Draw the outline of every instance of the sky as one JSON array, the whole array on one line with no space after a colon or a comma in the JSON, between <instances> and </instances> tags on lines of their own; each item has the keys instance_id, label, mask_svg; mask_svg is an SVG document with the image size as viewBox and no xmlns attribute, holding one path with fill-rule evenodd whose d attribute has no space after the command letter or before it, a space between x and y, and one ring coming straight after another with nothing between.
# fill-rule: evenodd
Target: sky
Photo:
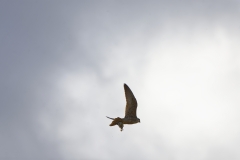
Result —
<instances>
[{"instance_id":1,"label":"sky","mask_svg":"<svg viewBox=\"0 0 240 160\"><path fill-rule=\"evenodd\" d=\"M101 160L120 159L205 160L235 160L240 159L240 51L240 1L207 0L193 1L187 0L177 1L171 0L147 1L139 0L121 1L113 0L93 1L75 1L53 0L49 1L7 0L0 0L0 7L0 141L0 159L7 160ZM129 85L138 102L137 116L141 119L141 123L130 125L125 125L123 132L116 126L110 127L111 120L105 117L124 117L126 103L123 86L124 82Z\"/></svg>"}]
</instances>

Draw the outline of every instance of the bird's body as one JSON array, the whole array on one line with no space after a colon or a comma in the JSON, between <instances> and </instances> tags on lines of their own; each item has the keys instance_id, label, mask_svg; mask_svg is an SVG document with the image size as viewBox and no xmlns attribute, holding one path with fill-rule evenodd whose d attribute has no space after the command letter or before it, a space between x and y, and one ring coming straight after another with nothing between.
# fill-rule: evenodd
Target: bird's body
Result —
<instances>
[{"instance_id":1,"label":"bird's body","mask_svg":"<svg viewBox=\"0 0 240 160\"><path fill-rule=\"evenodd\" d=\"M125 84L124 85L125 95L127 103L126 106L125 113L125 117L123 118L118 118L120 117L114 118L106 117L113 120L110 126L118 125L122 132L125 123L126 124L131 124L140 123L140 119L138 117L137 119L136 111L137 107L137 103L136 99L133 94L129 87Z\"/></svg>"}]
</instances>

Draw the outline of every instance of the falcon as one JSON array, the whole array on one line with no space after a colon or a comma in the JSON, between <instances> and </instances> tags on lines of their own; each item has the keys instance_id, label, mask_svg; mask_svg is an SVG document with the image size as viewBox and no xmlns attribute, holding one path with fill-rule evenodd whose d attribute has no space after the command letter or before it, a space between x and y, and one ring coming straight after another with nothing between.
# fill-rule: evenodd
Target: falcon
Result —
<instances>
[{"instance_id":1,"label":"falcon","mask_svg":"<svg viewBox=\"0 0 240 160\"><path fill-rule=\"evenodd\" d=\"M125 117L123 118L118 118L120 117L114 118L106 117L113 120L110 126L113 126L118 125L122 132L125 123L126 124L131 124L140 123L140 119L136 117L138 116L136 115L137 105L137 101L132 92L130 88L125 84L124 83L124 88L126 100Z\"/></svg>"}]
</instances>

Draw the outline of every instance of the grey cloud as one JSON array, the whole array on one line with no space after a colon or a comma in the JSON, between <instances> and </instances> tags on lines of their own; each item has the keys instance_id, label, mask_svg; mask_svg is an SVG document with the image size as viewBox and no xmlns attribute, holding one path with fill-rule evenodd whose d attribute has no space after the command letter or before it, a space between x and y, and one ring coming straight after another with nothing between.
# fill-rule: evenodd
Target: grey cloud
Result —
<instances>
[{"instance_id":1,"label":"grey cloud","mask_svg":"<svg viewBox=\"0 0 240 160\"><path fill-rule=\"evenodd\" d=\"M135 158L144 159L160 157L164 159L183 159L187 158L196 159L195 155L190 154L188 148L180 150L175 146L171 146L163 133L157 131L158 126L148 128L147 119L151 119L147 113L143 113L144 91L148 92L146 81L149 64L155 55L150 53L152 48L166 40L174 47L184 39L179 32L188 35L201 31L212 33L217 25L222 27L231 35L239 35L239 1L200 1L196 2L190 1L110 1L81 1L77 2L71 1L44 1L38 2L20 1L1 1L0 8L1 34L0 63L0 99L1 103L0 112L0 154L3 159L11 158L24 159L77 159L81 158L110 159ZM126 127L126 132L121 133L115 128L109 128L105 114L114 114L109 116L123 116L125 103L122 86L124 82L129 83L140 102L139 114L146 118L142 125ZM229 73L229 79L220 79L226 86L226 90L220 90L222 95L226 91L232 95L239 95L239 88L237 82L239 78L239 67L236 59L229 62L235 61L235 71ZM214 159L223 159L239 157L235 150L231 152L225 148L214 147L210 151L209 158ZM170 52L164 51L158 55L175 55ZM187 54L182 54L181 59L189 58ZM232 99L235 103L239 104L237 97ZM155 131L155 133L147 132L146 128ZM238 148L239 144L234 144L230 146ZM203 156L198 159L209 159ZM181 71L182 63L178 63ZM161 74L160 69L155 75ZM173 64L177 62L173 57ZM168 68L167 63L163 67ZM166 70L174 74L172 70ZM217 86L222 87L220 82ZM227 82L232 83L230 87ZM238 46L233 46L238 50ZM221 151L222 156L218 156Z\"/></svg>"}]
</instances>

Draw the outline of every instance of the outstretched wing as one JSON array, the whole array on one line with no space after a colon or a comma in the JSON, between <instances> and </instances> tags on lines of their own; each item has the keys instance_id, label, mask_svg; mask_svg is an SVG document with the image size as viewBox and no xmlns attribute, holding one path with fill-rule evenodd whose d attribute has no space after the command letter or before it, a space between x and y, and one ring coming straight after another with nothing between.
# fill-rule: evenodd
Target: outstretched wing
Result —
<instances>
[{"instance_id":1,"label":"outstretched wing","mask_svg":"<svg viewBox=\"0 0 240 160\"><path fill-rule=\"evenodd\" d=\"M126 100L127 105L126 103L125 116L125 118L137 118L136 113L137 107L137 103L136 99L133 94L130 88L125 84L124 85L125 94Z\"/></svg>"}]
</instances>

